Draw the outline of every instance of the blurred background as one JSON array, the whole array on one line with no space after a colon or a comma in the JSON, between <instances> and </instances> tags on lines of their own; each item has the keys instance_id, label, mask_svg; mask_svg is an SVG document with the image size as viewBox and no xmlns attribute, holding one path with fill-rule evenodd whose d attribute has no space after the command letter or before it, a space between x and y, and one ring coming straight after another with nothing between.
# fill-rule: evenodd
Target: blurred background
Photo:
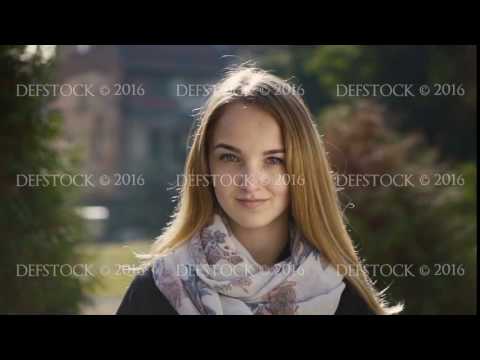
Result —
<instances>
[{"instance_id":1,"label":"blurred background","mask_svg":"<svg viewBox=\"0 0 480 360\"><path fill-rule=\"evenodd\" d=\"M0 313L113 314L135 274L131 270L138 262L134 254L145 252L167 223L175 205L177 175L182 174L195 109L201 106L226 67L249 61L293 82L301 90L322 134L333 169L338 174L430 174L430 185L399 187L392 186L342 187L339 191L351 236L367 264L411 264L415 276L389 276L378 272L372 275L379 289L389 286L389 299L406 303L405 314L476 314L476 259L477 89L476 46L362 46L352 45L284 46L184 45L180 46L112 45L1 45L0 50L0 253L1 272ZM428 95L404 96L348 96L341 93L347 84L412 84L414 89L426 84L433 90ZM81 174L89 176L97 186L41 186L25 185L26 174ZM27 84L89 84L95 96L68 96L27 92ZM66 264L63 273L41 270L31 264ZM424 265L430 266L431 274L420 276L415 270ZM67 273L78 264L75 273Z\"/></svg>"}]
</instances>

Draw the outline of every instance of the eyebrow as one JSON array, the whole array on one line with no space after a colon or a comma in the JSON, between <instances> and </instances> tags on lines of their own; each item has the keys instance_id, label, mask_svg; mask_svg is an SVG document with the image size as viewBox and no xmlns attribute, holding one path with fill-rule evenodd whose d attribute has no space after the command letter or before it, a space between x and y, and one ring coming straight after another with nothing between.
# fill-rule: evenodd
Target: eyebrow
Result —
<instances>
[{"instance_id":1,"label":"eyebrow","mask_svg":"<svg viewBox=\"0 0 480 360\"><path fill-rule=\"evenodd\" d=\"M229 145L224 143L220 143L216 145L215 144L214 151L215 149L219 149L221 148L229 150L236 153L241 154L242 152L241 150L231 145ZM264 151L263 154L265 155L269 155L279 153L285 153L285 150L283 149L274 149L272 150Z\"/></svg>"}]
</instances>

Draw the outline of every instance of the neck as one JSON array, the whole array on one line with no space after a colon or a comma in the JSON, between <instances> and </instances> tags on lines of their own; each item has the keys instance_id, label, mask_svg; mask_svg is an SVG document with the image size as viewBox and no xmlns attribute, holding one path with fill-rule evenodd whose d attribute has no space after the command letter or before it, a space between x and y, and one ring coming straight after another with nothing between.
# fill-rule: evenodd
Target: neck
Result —
<instances>
[{"instance_id":1,"label":"neck","mask_svg":"<svg viewBox=\"0 0 480 360\"><path fill-rule=\"evenodd\" d=\"M271 266L278 262L281 255L288 243L289 238L288 225L288 215L286 212L270 224L261 228L252 229L241 227L233 221L229 221L233 233L240 242L249 252L258 264L262 265Z\"/></svg>"}]
</instances>

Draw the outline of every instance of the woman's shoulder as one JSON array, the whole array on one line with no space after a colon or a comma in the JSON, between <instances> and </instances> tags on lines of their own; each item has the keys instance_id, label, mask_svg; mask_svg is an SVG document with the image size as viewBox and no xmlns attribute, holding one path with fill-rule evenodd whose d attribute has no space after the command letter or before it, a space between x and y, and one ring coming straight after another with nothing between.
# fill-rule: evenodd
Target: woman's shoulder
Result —
<instances>
[{"instance_id":1,"label":"woman's shoulder","mask_svg":"<svg viewBox=\"0 0 480 360\"><path fill-rule=\"evenodd\" d=\"M117 311L117 315L145 315L149 314L162 315L173 315L178 314L155 284L151 268L150 267L136 275L123 298L121 303Z\"/></svg>"},{"instance_id":2,"label":"woman's shoulder","mask_svg":"<svg viewBox=\"0 0 480 360\"><path fill-rule=\"evenodd\" d=\"M353 285L347 280L345 280L345 288L341 296L339 304L335 313L335 315L375 315L375 313L370 307Z\"/></svg>"},{"instance_id":3,"label":"woman's shoulder","mask_svg":"<svg viewBox=\"0 0 480 360\"><path fill-rule=\"evenodd\" d=\"M155 284L151 268L148 268L136 276L130 285L117 311L117 315L146 315L150 314L157 315L177 315L176 311ZM345 288L343 292L338 306L335 315L374 315L374 312L368 305L355 288L349 281L345 281Z\"/></svg>"}]
</instances>

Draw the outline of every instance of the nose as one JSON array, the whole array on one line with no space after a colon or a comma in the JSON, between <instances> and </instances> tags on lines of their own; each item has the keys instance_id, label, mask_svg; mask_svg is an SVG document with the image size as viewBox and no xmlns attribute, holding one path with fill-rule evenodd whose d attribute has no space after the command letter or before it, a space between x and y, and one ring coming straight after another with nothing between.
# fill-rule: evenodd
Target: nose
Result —
<instances>
[{"instance_id":1,"label":"nose","mask_svg":"<svg viewBox=\"0 0 480 360\"><path fill-rule=\"evenodd\" d=\"M244 191L253 193L261 189L261 187L265 185L266 175L259 169L251 165L247 165L241 175L241 180L237 181L237 185Z\"/></svg>"}]
</instances>

